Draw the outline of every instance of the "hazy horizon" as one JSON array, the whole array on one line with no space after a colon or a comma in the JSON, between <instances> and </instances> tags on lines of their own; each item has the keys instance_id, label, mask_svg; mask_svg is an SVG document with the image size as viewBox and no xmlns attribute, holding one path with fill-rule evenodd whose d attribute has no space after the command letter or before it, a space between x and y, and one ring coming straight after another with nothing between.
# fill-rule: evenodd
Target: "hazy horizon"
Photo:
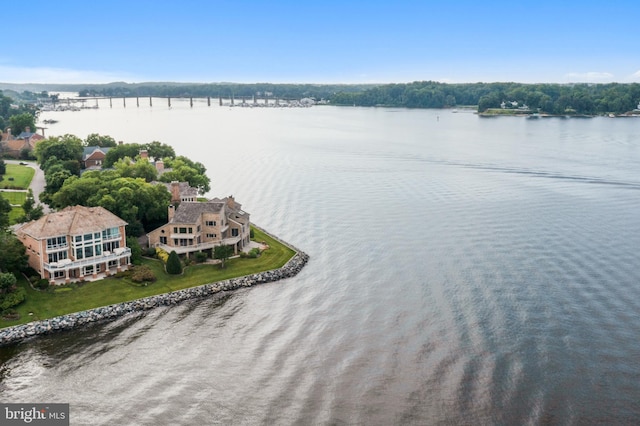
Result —
<instances>
[{"instance_id":1,"label":"hazy horizon","mask_svg":"<svg viewBox=\"0 0 640 426\"><path fill-rule=\"evenodd\" d=\"M391 3L356 0L346 3L333 0L309 4L280 0L267 3L252 1L237 3L188 0L176 7L170 3L109 1L88 2L73 0L58 3L41 0L35 0L26 8L14 1L3 6L3 19L21 30L0 52L0 81L19 84L90 84L158 82L194 83L231 82L241 84L268 82L276 84L381 84L431 80L445 83L508 82L525 83L623 83L640 82L640 62L637 58L634 33L640 4L626 0L605 5L570 0L561 4L547 0L523 4L499 0L487 4L466 0L434 3L408 0Z\"/></svg>"}]
</instances>

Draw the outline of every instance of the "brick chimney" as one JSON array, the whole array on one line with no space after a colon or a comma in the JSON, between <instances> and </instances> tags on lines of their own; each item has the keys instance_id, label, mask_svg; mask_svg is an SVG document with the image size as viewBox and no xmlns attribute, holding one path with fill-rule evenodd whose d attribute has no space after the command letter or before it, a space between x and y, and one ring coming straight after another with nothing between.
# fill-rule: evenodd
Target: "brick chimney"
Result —
<instances>
[{"instance_id":1,"label":"brick chimney","mask_svg":"<svg viewBox=\"0 0 640 426\"><path fill-rule=\"evenodd\" d=\"M159 175L163 173L164 173L164 164L162 160L160 159L158 160L157 160L155 164L156 168L156 172L157 171Z\"/></svg>"},{"instance_id":2,"label":"brick chimney","mask_svg":"<svg viewBox=\"0 0 640 426\"><path fill-rule=\"evenodd\" d=\"M236 204L233 195L231 195L227 197L227 206L232 209L234 209L236 208Z\"/></svg>"},{"instance_id":3,"label":"brick chimney","mask_svg":"<svg viewBox=\"0 0 640 426\"><path fill-rule=\"evenodd\" d=\"M169 204L168 209L168 221L171 221L173 218L175 214L175 207L173 204Z\"/></svg>"},{"instance_id":4,"label":"brick chimney","mask_svg":"<svg viewBox=\"0 0 640 426\"><path fill-rule=\"evenodd\" d=\"M139 154L142 159L147 159L149 158L148 151L146 150L140 150Z\"/></svg>"},{"instance_id":5,"label":"brick chimney","mask_svg":"<svg viewBox=\"0 0 640 426\"><path fill-rule=\"evenodd\" d=\"M170 185L171 199L171 203L178 203L181 201L179 183L178 181L172 181Z\"/></svg>"}]
</instances>

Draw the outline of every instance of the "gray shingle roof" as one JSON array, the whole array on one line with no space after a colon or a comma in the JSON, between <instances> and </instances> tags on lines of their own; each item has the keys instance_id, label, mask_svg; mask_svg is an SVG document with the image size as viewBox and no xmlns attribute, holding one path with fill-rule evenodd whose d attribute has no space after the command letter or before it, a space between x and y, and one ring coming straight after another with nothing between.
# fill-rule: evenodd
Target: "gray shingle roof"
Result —
<instances>
[{"instance_id":1,"label":"gray shingle roof","mask_svg":"<svg viewBox=\"0 0 640 426\"><path fill-rule=\"evenodd\" d=\"M176 210L173 218L169 223L196 223L201 214L206 213L219 213L224 205L223 202L210 202L184 202L179 205Z\"/></svg>"}]
</instances>

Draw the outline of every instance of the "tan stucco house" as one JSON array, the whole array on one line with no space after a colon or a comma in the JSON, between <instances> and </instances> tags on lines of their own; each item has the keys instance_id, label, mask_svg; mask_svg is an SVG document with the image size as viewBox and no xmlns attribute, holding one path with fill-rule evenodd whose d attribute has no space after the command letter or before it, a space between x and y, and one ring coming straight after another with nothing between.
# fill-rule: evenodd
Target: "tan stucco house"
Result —
<instances>
[{"instance_id":1,"label":"tan stucco house","mask_svg":"<svg viewBox=\"0 0 640 426\"><path fill-rule=\"evenodd\" d=\"M240 204L235 201L233 197L229 196L223 199L214 198L205 202L190 201L173 203L169 206L168 217L168 223L147 234L150 247L161 248L168 252L175 251L179 254L186 254L210 250L219 245L230 245L234 247L234 253L241 251L250 243L250 224L249 213L243 211ZM174 184L172 194L175 200L175 191L176 187Z\"/></svg>"},{"instance_id":2,"label":"tan stucco house","mask_svg":"<svg viewBox=\"0 0 640 426\"><path fill-rule=\"evenodd\" d=\"M23 224L14 231L26 249L29 265L39 273L41 277L47 279L53 284L61 284L78 281L100 279L104 277L129 268L131 253L130 249L126 246L125 221L102 207L71 206L60 211L48 214L37 220Z\"/></svg>"}]
</instances>

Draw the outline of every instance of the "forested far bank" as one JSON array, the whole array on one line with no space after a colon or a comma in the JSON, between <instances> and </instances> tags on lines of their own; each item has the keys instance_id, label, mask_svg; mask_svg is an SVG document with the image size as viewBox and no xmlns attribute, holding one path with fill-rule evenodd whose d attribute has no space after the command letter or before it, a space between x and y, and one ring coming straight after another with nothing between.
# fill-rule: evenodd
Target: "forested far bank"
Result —
<instances>
[{"instance_id":1,"label":"forested far bank","mask_svg":"<svg viewBox=\"0 0 640 426\"><path fill-rule=\"evenodd\" d=\"M334 105L363 106L382 106L412 108L448 108L472 105L479 113L492 109L518 109L526 113L603 115L612 114L640 113L640 83L619 83L597 84L582 83L570 84L554 84L550 83L530 84L510 82L488 83L460 83L454 84L431 81L418 81L410 83L384 84L313 84L233 83L172 83L168 82L130 83L118 82L106 84L42 85L23 86L33 90L59 90L75 92L82 97L118 97L145 96L168 97L231 97L242 98L261 97L285 99L300 99L306 97L325 100ZM19 90L20 85L10 85L15 90ZM0 82L0 87L8 86Z\"/></svg>"},{"instance_id":2,"label":"forested far bank","mask_svg":"<svg viewBox=\"0 0 640 426\"><path fill-rule=\"evenodd\" d=\"M443 108L461 106L477 105L478 113L493 108L519 108L524 111L557 114L571 113L593 115L613 113L624 114L637 109L640 102L640 83L626 84L613 83L607 84L533 84L511 83L482 83L448 84L429 81L404 84L394 84L382 85L359 92L340 92L329 98L333 105L382 106L413 108Z\"/></svg>"}]
</instances>

